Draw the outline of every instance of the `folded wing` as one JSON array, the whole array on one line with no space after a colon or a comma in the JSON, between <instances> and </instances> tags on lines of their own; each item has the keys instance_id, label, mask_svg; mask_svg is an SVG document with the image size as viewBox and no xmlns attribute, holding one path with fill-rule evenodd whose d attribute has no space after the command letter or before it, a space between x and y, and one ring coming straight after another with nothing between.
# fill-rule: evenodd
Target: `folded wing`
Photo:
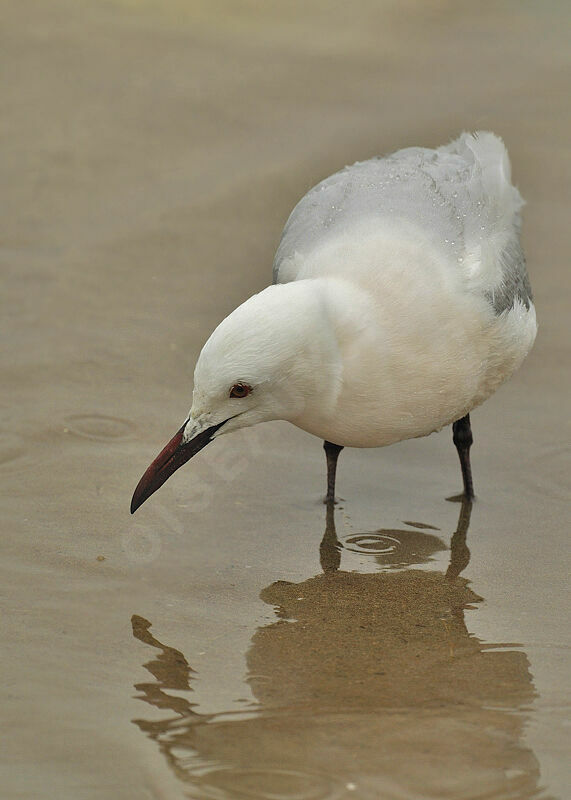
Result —
<instances>
[{"instance_id":1,"label":"folded wing","mask_svg":"<svg viewBox=\"0 0 571 800\"><path fill-rule=\"evenodd\" d=\"M437 149L407 148L384 158L376 158L347 167L326 179L309 191L295 207L285 226L274 262L274 283L296 280L305 257L328 240L348 233L369 218L389 230L399 221L416 227L463 273L470 289L486 296L498 314L512 307L517 297L527 308L532 297L519 238L522 197L511 183L509 158L502 140L488 131L472 134L465 133L452 143Z\"/></svg>"}]
</instances>

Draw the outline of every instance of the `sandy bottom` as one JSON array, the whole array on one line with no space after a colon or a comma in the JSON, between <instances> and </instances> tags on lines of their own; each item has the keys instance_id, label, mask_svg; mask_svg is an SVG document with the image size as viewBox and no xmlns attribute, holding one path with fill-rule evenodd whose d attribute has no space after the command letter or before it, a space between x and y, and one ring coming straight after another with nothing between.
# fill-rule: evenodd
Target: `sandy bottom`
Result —
<instances>
[{"instance_id":1,"label":"sandy bottom","mask_svg":"<svg viewBox=\"0 0 571 800\"><path fill-rule=\"evenodd\" d=\"M162 798L300 800L435 800L567 798L569 701L565 691L568 615L566 611L569 483L569 331L564 314L568 275L569 182L568 3L301 2L235 3L162 0L15 0L3 6L2 216L3 233L0 468L2 494L2 798L78 800ZM329 520L321 503L326 468L320 442L284 423L270 424L217 441L169 481L133 518L128 514L131 492L146 466L183 421L190 403L192 369L200 347L216 323L247 296L266 285L280 230L293 204L314 182L347 163L412 144L437 145L466 129L490 128L507 140L518 185L527 200L524 236L541 327L535 350L515 378L473 416L473 464L478 500L471 509L444 499L460 490L460 474L449 431L382 450L342 452L337 482L343 501Z\"/></svg>"}]
</instances>

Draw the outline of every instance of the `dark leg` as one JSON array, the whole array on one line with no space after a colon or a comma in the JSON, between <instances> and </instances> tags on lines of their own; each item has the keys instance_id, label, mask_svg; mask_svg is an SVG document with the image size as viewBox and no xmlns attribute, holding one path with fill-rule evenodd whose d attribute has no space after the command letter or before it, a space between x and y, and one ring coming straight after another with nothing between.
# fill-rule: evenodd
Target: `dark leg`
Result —
<instances>
[{"instance_id":1,"label":"dark leg","mask_svg":"<svg viewBox=\"0 0 571 800\"><path fill-rule=\"evenodd\" d=\"M335 503L335 484L337 461L339 454L343 448L343 447L324 440L324 449L326 454L327 466L327 494L325 500L326 504Z\"/></svg>"},{"instance_id":2,"label":"dark leg","mask_svg":"<svg viewBox=\"0 0 571 800\"><path fill-rule=\"evenodd\" d=\"M470 551L466 542L472 507L472 500L465 498L462 498L457 528L451 539L451 552L449 565L447 569L446 576L447 580L453 580L458 577L468 564L470 560Z\"/></svg>"},{"instance_id":3,"label":"dark leg","mask_svg":"<svg viewBox=\"0 0 571 800\"><path fill-rule=\"evenodd\" d=\"M469 454L470 448L473 442L469 413L467 415L453 423L453 441L459 456L461 467L464 486L464 495L466 499L471 500L474 498L474 494Z\"/></svg>"},{"instance_id":4,"label":"dark leg","mask_svg":"<svg viewBox=\"0 0 571 800\"><path fill-rule=\"evenodd\" d=\"M326 508L326 527L324 535L320 545L320 562L324 573L329 573L338 570L341 560L341 552L342 546L337 538L334 517L335 512L333 503L329 502Z\"/></svg>"}]
</instances>

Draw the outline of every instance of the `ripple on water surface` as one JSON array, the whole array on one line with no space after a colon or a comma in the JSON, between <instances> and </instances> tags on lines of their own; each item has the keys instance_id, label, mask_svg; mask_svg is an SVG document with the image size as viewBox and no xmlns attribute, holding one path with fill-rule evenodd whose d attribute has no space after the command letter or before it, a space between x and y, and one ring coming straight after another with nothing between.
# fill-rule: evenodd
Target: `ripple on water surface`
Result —
<instances>
[{"instance_id":1,"label":"ripple on water surface","mask_svg":"<svg viewBox=\"0 0 571 800\"><path fill-rule=\"evenodd\" d=\"M375 532L350 534L341 539L344 549L361 555L374 557L380 566L395 568L401 568L414 564L421 564L432 560L433 554L447 549L445 543L437 536L418 530L392 530L382 529Z\"/></svg>"},{"instance_id":2,"label":"ripple on water surface","mask_svg":"<svg viewBox=\"0 0 571 800\"><path fill-rule=\"evenodd\" d=\"M353 534L344 538L344 548L352 552L363 553L369 555L390 555L396 552L402 543L397 537L380 532L375 533Z\"/></svg>"},{"instance_id":3,"label":"ripple on water surface","mask_svg":"<svg viewBox=\"0 0 571 800\"><path fill-rule=\"evenodd\" d=\"M81 415L73 415L69 416L64 419L65 431L82 437L106 442L111 441L119 441L129 439L133 435L135 428L134 424L127 420L121 418L99 414L85 414Z\"/></svg>"},{"instance_id":4,"label":"ripple on water surface","mask_svg":"<svg viewBox=\"0 0 571 800\"><path fill-rule=\"evenodd\" d=\"M199 785L203 798L242 798L246 800L327 800L334 796L332 782L325 776L291 770L271 769L218 768L211 771L201 777Z\"/></svg>"}]
</instances>

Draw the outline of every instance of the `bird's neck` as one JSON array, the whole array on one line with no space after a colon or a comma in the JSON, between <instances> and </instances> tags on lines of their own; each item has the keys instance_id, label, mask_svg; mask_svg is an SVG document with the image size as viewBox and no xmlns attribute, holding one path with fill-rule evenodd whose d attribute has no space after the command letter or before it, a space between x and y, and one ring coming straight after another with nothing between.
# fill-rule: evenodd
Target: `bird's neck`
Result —
<instances>
[{"instance_id":1,"label":"bird's neck","mask_svg":"<svg viewBox=\"0 0 571 800\"><path fill-rule=\"evenodd\" d=\"M289 420L306 431L319 435L325 421L335 417L340 395L347 390L347 366L352 357L352 351L358 350L362 339L375 323L370 301L365 293L348 281L336 278L318 278L297 281L282 285L285 294L291 294L294 301L296 324L304 327L304 350L295 360L295 383L304 401Z\"/></svg>"}]
</instances>

